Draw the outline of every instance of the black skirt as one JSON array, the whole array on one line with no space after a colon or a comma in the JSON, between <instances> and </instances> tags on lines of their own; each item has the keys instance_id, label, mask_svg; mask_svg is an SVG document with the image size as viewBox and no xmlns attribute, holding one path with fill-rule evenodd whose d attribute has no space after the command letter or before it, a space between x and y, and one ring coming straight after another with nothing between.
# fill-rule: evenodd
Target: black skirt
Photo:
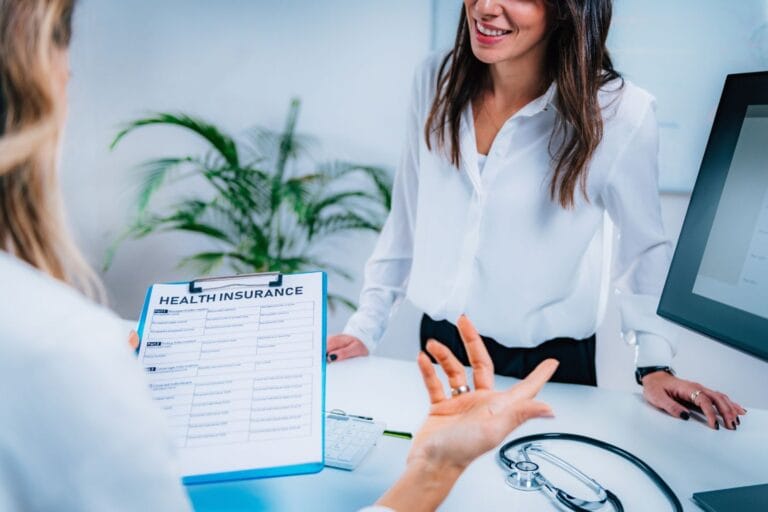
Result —
<instances>
[{"instance_id":1,"label":"black skirt","mask_svg":"<svg viewBox=\"0 0 768 512\"><path fill-rule=\"evenodd\" d=\"M595 334L581 341L571 338L555 338L532 348L511 348L503 346L490 337L481 336L493 362L496 374L518 378L523 378L541 362L548 358L555 358L561 363L550 381L597 386L595 358L595 345L596 339ZM441 342L448 347L463 365L471 366L457 327L447 320L435 321L425 314L422 318L420 330L421 348L425 349L426 342L431 338Z\"/></svg>"}]
</instances>

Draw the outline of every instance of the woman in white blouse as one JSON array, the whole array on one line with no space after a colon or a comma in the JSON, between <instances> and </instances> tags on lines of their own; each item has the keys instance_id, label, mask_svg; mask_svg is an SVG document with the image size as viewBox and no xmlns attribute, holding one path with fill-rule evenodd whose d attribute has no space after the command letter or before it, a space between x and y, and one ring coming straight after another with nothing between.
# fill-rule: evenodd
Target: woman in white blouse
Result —
<instances>
[{"instance_id":1,"label":"woman in white blouse","mask_svg":"<svg viewBox=\"0 0 768 512\"><path fill-rule=\"evenodd\" d=\"M366 267L359 307L341 334L329 338L328 361L369 354L382 336L394 305L405 296L422 311L421 342L434 338L449 346L465 365L468 361L454 325L448 322L464 312L475 321L499 373L520 378L546 357L561 361L554 381L596 385L595 332L608 291L603 246L611 240L603 230L606 212L621 234L613 271L621 292L619 299L625 336L637 340L636 377L648 402L678 418L689 419L687 401L704 411L710 427L735 429L744 410L720 392L675 377L670 367L674 351L670 327L655 314L670 256L670 245L663 231L657 187L658 137L653 97L624 79L614 70L605 45L612 10L611 0L465 0L453 50L444 57L431 57L417 70L408 118L405 150L395 178L392 210Z\"/></svg>"},{"instance_id":2,"label":"woman in white blouse","mask_svg":"<svg viewBox=\"0 0 768 512\"><path fill-rule=\"evenodd\" d=\"M98 295L99 283L67 235L60 210L56 158L66 110L66 86L69 74L68 57L73 0L0 0L0 281L3 295L0 310L0 511L182 511L191 508L174 463L174 455L163 418L148 394L147 384L126 341L125 325L115 314L86 297ZM379 510L430 511L441 503L464 468L479 455L491 449L521 423L533 417L551 415L549 408L533 398L557 367L556 361L545 361L525 381L506 391L493 391L493 368L484 346L468 320L460 321L466 348L475 364L474 391L465 391L467 379L462 366L446 347L434 342L429 348L449 376L450 385L463 388L457 397L449 398L425 354L418 361L433 408L414 439L404 474L379 501Z\"/></svg>"}]
</instances>

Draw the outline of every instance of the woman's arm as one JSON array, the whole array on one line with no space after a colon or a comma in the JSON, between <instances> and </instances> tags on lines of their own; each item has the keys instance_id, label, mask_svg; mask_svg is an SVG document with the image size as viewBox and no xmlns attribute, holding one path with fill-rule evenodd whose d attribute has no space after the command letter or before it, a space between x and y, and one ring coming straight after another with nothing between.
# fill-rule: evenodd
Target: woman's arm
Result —
<instances>
[{"instance_id":1,"label":"woman's arm","mask_svg":"<svg viewBox=\"0 0 768 512\"><path fill-rule=\"evenodd\" d=\"M676 349L674 333L671 325L656 315L656 308L671 257L671 244L665 233L662 221L658 185L659 168L658 163L658 126L653 102L648 99L623 148L614 162L601 197L607 211L620 233L617 251L613 268L613 278L620 292L618 300L622 318L622 332L635 333L637 344L637 366L663 366L670 365ZM634 97L629 97L629 101L640 102Z\"/></svg>"},{"instance_id":2,"label":"woman's arm","mask_svg":"<svg viewBox=\"0 0 768 512\"><path fill-rule=\"evenodd\" d=\"M622 319L622 332L635 338L637 347L636 367L671 366L675 350L675 334L671 324L657 315L656 311L671 258L671 245L664 232L658 188L658 130L654 104L648 100L646 108L628 141L616 160L606 183L602 199L609 214L620 231L620 237L613 275L618 281L620 293L618 298ZM680 403L696 397L695 404L704 414L710 427L714 429L718 428L718 413L727 429L736 429L739 415L745 412L743 408L721 393L658 370L643 378L643 395L648 402L676 417L687 420L691 411Z\"/></svg>"},{"instance_id":3,"label":"woman's arm","mask_svg":"<svg viewBox=\"0 0 768 512\"><path fill-rule=\"evenodd\" d=\"M346 324L342 334L329 337L327 350L329 362L367 354L373 349L383 335L392 310L404 297L411 266L418 186L419 148L421 133L421 105L424 65L415 74L407 120L405 142L393 184L391 210L372 253L365 266L363 290L360 295L358 308Z\"/></svg>"},{"instance_id":4,"label":"woman's arm","mask_svg":"<svg viewBox=\"0 0 768 512\"><path fill-rule=\"evenodd\" d=\"M480 337L468 319L462 316L457 323L473 369L474 390L451 398L445 391L427 355L423 352L418 355L418 364L431 401L431 408L426 420L414 439L405 471L401 477L382 497L377 504L401 511L431 511L436 509L445 498L458 478L467 466L478 457L497 446L510 432L530 418L553 415L548 406L533 399L556 370L558 362L551 359L544 361L525 379L508 390L500 391L493 390L493 364ZM454 388L467 384L465 369L448 348L436 341L430 339L426 348L446 373L450 386Z\"/></svg>"}]
</instances>

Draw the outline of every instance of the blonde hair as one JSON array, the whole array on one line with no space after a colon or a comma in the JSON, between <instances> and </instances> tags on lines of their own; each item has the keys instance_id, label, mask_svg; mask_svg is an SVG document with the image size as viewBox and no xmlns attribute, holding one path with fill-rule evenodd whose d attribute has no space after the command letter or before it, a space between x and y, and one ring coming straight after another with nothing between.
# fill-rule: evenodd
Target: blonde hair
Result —
<instances>
[{"instance_id":1,"label":"blonde hair","mask_svg":"<svg viewBox=\"0 0 768 512\"><path fill-rule=\"evenodd\" d=\"M56 97L53 62L59 51L65 51L69 44L74 0L0 0L0 248L52 276L76 287L87 296L103 301L104 291L99 279L78 250L66 226L57 176L57 154L63 117L66 108Z\"/></svg>"}]
</instances>

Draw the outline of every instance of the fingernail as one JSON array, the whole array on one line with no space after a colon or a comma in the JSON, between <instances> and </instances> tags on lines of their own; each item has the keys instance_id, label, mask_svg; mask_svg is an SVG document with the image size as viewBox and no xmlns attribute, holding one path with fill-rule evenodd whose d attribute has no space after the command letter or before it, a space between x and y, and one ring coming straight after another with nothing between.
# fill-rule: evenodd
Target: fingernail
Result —
<instances>
[{"instance_id":1,"label":"fingernail","mask_svg":"<svg viewBox=\"0 0 768 512\"><path fill-rule=\"evenodd\" d=\"M716 421L715 424L715 429L718 430L719 430L720 427L719 422Z\"/></svg>"},{"instance_id":2,"label":"fingernail","mask_svg":"<svg viewBox=\"0 0 768 512\"><path fill-rule=\"evenodd\" d=\"M736 424L739 425L740 425L740 420L737 416L736 420Z\"/></svg>"},{"instance_id":3,"label":"fingernail","mask_svg":"<svg viewBox=\"0 0 768 512\"><path fill-rule=\"evenodd\" d=\"M689 421L690 416L688 412L683 411L683 412L680 413L680 418L687 421L688 419Z\"/></svg>"},{"instance_id":4,"label":"fingernail","mask_svg":"<svg viewBox=\"0 0 768 512\"><path fill-rule=\"evenodd\" d=\"M734 430L738 429L737 428L735 420L731 425L732 425L732 429Z\"/></svg>"},{"instance_id":5,"label":"fingernail","mask_svg":"<svg viewBox=\"0 0 768 512\"><path fill-rule=\"evenodd\" d=\"M330 354L329 357L330 361L332 361L332 362L338 359L338 356L335 354Z\"/></svg>"}]
</instances>

